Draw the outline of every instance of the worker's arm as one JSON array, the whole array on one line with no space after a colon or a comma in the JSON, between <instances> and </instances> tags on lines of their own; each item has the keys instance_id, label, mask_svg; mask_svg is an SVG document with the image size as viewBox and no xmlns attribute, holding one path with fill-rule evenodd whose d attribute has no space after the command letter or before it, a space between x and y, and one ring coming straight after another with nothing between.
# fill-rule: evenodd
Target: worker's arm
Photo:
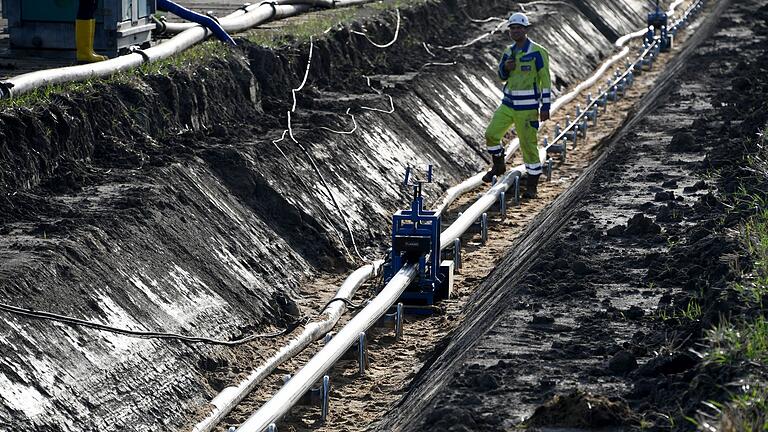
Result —
<instances>
[{"instance_id":1,"label":"worker's arm","mask_svg":"<svg viewBox=\"0 0 768 432\"><path fill-rule=\"evenodd\" d=\"M156 6L159 10L172 13L186 20L194 22L201 25L209 30L220 40L225 43L235 46L235 42L217 21L208 16L195 12L169 0L157 0Z\"/></svg>"},{"instance_id":2,"label":"worker's arm","mask_svg":"<svg viewBox=\"0 0 768 432\"><path fill-rule=\"evenodd\" d=\"M537 65L536 64L537 74L537 84L541 91L540 121L544 121L549 119L549 115L551 102L551 82L549 64L549 55L548 51L541 49L541 56L536 59Z\"/></svg>"},{"instance_id":3,"label":"worker's arm","mask_svg":"<svg viewBox=\"0 0 768 432\"><path fill-rule=\"evenodd\" d=\"M509 77L510 72L515 66L515 59L512 50L508 48L503 54L500 61L497 72L499 77L502 81L506 81Z\"/></svg>"}]
</instances>

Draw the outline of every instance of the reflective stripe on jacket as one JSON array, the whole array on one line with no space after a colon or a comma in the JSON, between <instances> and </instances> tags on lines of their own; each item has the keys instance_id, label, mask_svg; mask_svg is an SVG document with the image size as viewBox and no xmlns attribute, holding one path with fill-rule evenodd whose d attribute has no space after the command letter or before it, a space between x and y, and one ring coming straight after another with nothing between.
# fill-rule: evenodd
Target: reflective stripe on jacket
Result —
<instances>
[{"instance_id":1,"label":"reflective stripe on jacket","mask_svg":"<svg viewBox=\"0 0 768 432\"><path fill-rule=\"evenodd\" d=\"M528 39L521 50L514 43L506 49L501 58L498 69L498 74L501 79L506 82L503 89L504 97L501 103L516 110L538 110L541 103L541 111L549 111L551 100L551 85L549 67L549 55L547 50L540 45ZM508 73L504 72L504 65L506 61L513 58L516 62L515 69Z\"/></svg>"}]
</instances>

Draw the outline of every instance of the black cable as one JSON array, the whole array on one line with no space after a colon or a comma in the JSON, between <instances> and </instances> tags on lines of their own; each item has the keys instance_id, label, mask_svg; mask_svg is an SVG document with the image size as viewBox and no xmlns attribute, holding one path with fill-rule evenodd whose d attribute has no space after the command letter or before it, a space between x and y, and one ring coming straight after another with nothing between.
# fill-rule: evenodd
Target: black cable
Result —
<instances>
[{"instance_id":1,"label":"black cable","mask_svg":"<svg viewBox=\"0 0 768 432\"><path fill-rule=\"evenodd\" d=\"M340 301L346 304L349 309L354 310L363 307L363 303L357 304L354 303L350 300L345 298L337 297L330 300L325 304L321 310L321 311L325 310L328 306L334 302L339 301Z\"/></svg>"},{"instance_id":2,"label":"black cable","mask_svg":"<svg viewBox=\"0 0 768 432\"><path fill-rule=\"evenodd\" d=\"M174 333L139 331L129 330L96 323L53 313L22 308L2 303L0 303L0 310L11 313L35 319L40 319L64 323L70 325L78 325L102 331L124 335L126 336L147 339L173 339L189 343L203 343L215 345L236 346L261 338L272 338L291 333L294 330L300 325L304 324L306 320L298 319L292 322L284 329L271 333L250 335L244 338L228 341L220 340L204 337L187 336Z\"/></svg>"}]
</instances>

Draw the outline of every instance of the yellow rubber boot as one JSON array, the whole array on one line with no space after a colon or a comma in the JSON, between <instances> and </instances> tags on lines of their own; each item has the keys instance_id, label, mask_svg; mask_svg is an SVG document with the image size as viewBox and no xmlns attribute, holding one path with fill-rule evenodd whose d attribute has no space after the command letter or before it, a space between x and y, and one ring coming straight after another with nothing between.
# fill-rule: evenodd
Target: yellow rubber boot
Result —
<instances>
[{"instance_id":1,"label":"yellow rubber boot","mask_svg":"<svg viewBox=\"0 0 768 432\"><path fill-rule=\"evenodd\" d=\"M77 62L90 63L107 60L106 56L99 55L94 52L93 47L95 35L95 19L88 20L76 20L76 38Z\"/></svg>"}]
</instances>

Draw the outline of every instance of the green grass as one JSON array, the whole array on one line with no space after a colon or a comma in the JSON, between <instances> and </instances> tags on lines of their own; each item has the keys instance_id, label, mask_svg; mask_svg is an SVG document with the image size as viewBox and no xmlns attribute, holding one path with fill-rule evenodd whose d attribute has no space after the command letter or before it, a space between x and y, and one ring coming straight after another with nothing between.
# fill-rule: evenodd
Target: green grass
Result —
<instances>
[{"instance_id":1,"label":"green grass","mask_svg":"<svg viewBox=\"0 0 768 432\"><path fill-rule=\"evenodd\" d=\"M753 313L728 319L723 318L717 326L708 332L708 348L704 355L705 361L731 367L744 377L727 401L710 401L707 405L714 414L706 415L702 414L690 421L700 429L707 429L711 426L720 431L759 431L768 432L768 322L764 310L764 300L768 287L768 190L768 151L767 130L758 136L756 146L761 152L749 157L747 163L756 175L743 181L751 183L740 188L731 196L735 209L755 209L754 213L744 224L741 231L741 243L752 259L753 264L750 274L744 274L741 282L732 286L742 303L741 309Z\"/></svg>"},{"instance_id":2,"label":"green grass","mask_svg":"<svg viewBox=\"0 0 768 432\"><path fill-rule=\"evenodd\" d=\"M347 22L356 16L356 10L352 8L340 8L313 14L305 17L295 18L278 27L250 30L246 38L250 41L255 44L267 47L278 47L297 42L306 42L312 37L316 38L322 36L326 30L338 24Z\"/></svg>"},{"instance_id":3,"label":"green grass","mask_svg":"<svg viewBox=\"0 0 768 432\"><path fill-rule=\"evenodd\" d=\"M174 70L194 68L215 58L222 58L233 53L231 48L217 41L206 41L169 58L150 63L146 63L132 70L120 72L110 76L90 78L84 81L55 84L37 88L32 91L10 99L0 99L0 110L27 107L32 107L50 103L55 95L72 95L83 94L93 90L94 84L99 82L106 83L116 83L129 84L135 81L136 76L167 74Z\"/></svg>"},{"instance_id":4,"label":"green grass","mask_svg":"<svg viewBox=\"0 0 768 432\"><path fill-rule=\"evenodd\" d=\"M54 95L68 95L81 94L92 90L95 82L120 83L129 83L135 80L136 76L167 74L174 70L196 67L217 57L224 57L233 53L231 48L215 40L209 40L166 59L142 65L130 71L121 72L111 76L93 78L80 82L56 84L39 88L14 98L0 100L0 110L36 106L50 103ZM358 15L359 7L326 10L309 14L286 21L279 27L252 30L245 34L247 39L261 46L276 47L298 42L308 41L312 37L320 37L330 28L338 24L350 22ZM364 6L377 10L387 10L425 2L427 0L395 0L384 2L375 2Z\"/></svg>"},{"instance_id":5,"label":"green grass","mask_svg":"<svg viewBox=\"0 0 768 432\"><path fill-rule=\"evenodd\" d=\"M85 81L57 84L36 88L30 92L26 93L14 98L6 99L0 99L0 110L27 107L32 107L50 102L54 95L81 93L87 91L92 88L93 83L95 79L89 79Z\"/></svg>"},{"instance_id":6,"label":"green grass","mask_svg":"<svg viewBox=\"0 0 768 432\"><path fill-rule=\"evenodd\" d=\"M389 1L383 1L371 3L369 7L379 10L385 10L397 8L402 8L417 4L425 4L430 0L391 0Z\"/></svg>"}]
</instances>

